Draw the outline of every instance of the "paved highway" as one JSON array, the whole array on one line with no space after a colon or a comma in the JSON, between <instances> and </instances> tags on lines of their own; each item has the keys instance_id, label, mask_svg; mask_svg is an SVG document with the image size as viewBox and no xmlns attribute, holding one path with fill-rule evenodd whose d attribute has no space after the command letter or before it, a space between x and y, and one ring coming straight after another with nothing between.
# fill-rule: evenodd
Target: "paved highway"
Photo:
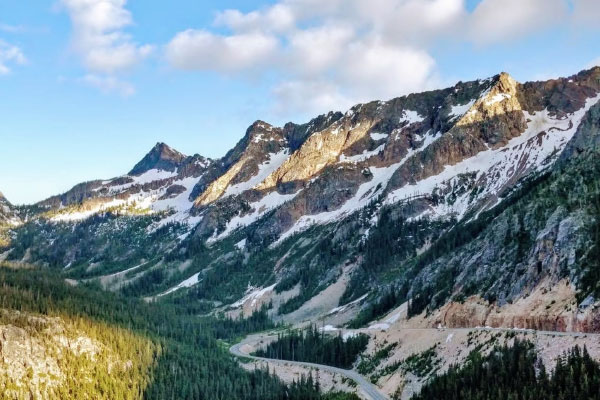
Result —
<instances>
[{"instance_id":1,"label":"paved highway","mask_svg":"<svg viewBox=\"0 0 600 400\"><path fill-rule=\"evenodd\" d=\"M284 365L288 364L310 367L339 374L354 381L368 398L372 400L387 400L388 397L381 393L377 387L369 382L360 374L352 370L347 370L330 366L305 362L301 362L263 358L250 355L241 351L241 347L256 341L256 337L248 337L241 342L230 347L230 353L235 356L242 357ZM524 333L540 335L563 336L583 337L586 336L596 336L600 337L600 334L594 333L569 332L553 331L538 331L529 329L507 328L477 327L475 328L450 328L446 329L424 328L406 328L402 330L411 330L427 332L433 332L446 331L450 333L458 331L490 331ZM368 333L368 329L360 329L352 331Z\"/></svg>"},{"instance_id":2,"label":"paved highway","mask_svg":"<svg viewBox=\"0 0 600 400\"><path fill-rule=\"evenodd\" d=\"M282 364L290 364L314 368L330 372L339 374L356 382L359 387L369 400L388 400L388 397L383 394L372 384L366 380L363 376L352 370L347 370L330 366L311 363L272 359L257 357L248 354L241 351L240 348L251 341L243 341L230 347L230 352L234 355L240 357L244 357L256 360L267 361L271 363Z\"/></svg>"}]
</instances>

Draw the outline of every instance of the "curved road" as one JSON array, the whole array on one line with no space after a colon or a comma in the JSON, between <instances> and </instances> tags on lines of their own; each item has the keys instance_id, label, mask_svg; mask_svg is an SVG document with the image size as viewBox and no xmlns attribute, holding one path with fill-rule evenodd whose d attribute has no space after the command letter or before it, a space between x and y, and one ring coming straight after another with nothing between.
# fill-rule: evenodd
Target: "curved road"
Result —
<instances>
[{"instance_id":1,"label":"curved road","mask_svg":"<svg viewBox=\"0 0 600 400\"><path fill-rule=\"evenodd\" d=\"M305 362L301 362L266 358L253 356L241 351L243 345L252 343L257 339L250 336L241 342L230 347L229 352L235 356L248 358L256 360L279 364L292 364L300 366L315 368L330 372L339 374L356 382L364 394L371 400L386 400L389 398L381 393L377 387L369 382L360 374L352 370L348 370L330 366ZM553 331L539 331L528 329L478 327L474 328L452 328L442 329L442 331L446 331L450 333L453 331L494 331L504 332L511 331L517 333L526 333L540 335L563 336L581 337L588 336L596 336L600 337L600 334L596 333L569 332ZM404 330L429 331L434 331L438 332L441 330L434 328L404 328ZM369 330L362 329L355 331L359 331L365 332Z\"/></svg>"},{"instance_id":2,"label":"curved road","mask_svg":"<svg viewBox=\"0 0 600 400\"><path fill-rule=\"evenodd\" d=\"M290 361L258 357L250 355L241 351L240 347L250 342L247 339L230 347L229 352L235 356L242 357L279 364L291 364L300 366L316 368L321 370L339 374L356 382L357 384L368 399L375 400L388 400L388 397L384 395L372 384L366 380L363 376L352 370L348 370L325 365L303 362Z\"/></svg>"}]
</instances>

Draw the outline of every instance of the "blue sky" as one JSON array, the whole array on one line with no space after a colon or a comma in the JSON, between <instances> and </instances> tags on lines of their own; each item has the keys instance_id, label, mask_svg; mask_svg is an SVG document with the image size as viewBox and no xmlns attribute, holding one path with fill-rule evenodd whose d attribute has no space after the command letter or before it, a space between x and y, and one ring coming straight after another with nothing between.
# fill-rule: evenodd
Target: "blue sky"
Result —
<instances>
[{"instance_id":1,"label":"blue sky","mask_svg":"<svg viewBox=\"0 0 600 400\"><path fill-rule=\"evenodd\" d=\"M159 140L187 154L199 153L211 157L220 157L239 140L253 120L262 119L278 125L290 120L302 123L317 114L332 109L343 110L357 102L395 97L406 93L450 85L457 81L490 76L505 70L521 81L565 76L600 62L600 2L596 0L283 0L276 1L178 0L168 2L152 0L3 0L0 9L0 189L13 203L30 203L61 192L82 181L116 176L125 173Z\"/></svg>"}]
</instances>

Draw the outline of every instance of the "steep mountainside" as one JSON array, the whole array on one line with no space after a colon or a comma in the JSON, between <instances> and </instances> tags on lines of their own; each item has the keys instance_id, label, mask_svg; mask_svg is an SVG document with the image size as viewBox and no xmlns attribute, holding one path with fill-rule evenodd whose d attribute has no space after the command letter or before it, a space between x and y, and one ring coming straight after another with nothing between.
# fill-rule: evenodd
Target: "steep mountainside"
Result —
<instances>
[{"instance_id":1,"label":"steep mountainside","mask_svg":"<svg viewBox=\"0 0 600 400\"><path fill-rule=\"evenodd\" d=\"M18 213L15 209L13 205L7 200L0 191L0 247L6 247L10 245L10 241L9 230L17 226L21 223ZM1 253L0 257L2 257Z\"/></svg>"},{"instance_id":2,"label":"steep mountainside","mask_svg":"<svg viewBox=\"0 0 600 400\"><path fill-rule=\"evenodd\" d=\"M67 278L98 284L125 294L181 304L197 303L203 309L247 313L267 303L274 318L292 321L319 318L337 318L336 323L366 324L406 301L409 317L432 318L423 323L466 324L464 315L484 314L476 321L488 322L491 311L515 304L541 288L567 281L571 296L562 309L552 308L524 325L600 331L600 313L594 311L600 297L598 266L598 168L596 148L600 131L600 67L566 78L541 82L518 83L505 72L485 80L461 82L449 88L356 105L345 113L328 113L302 125L290 123L280 128L258 121L251 125L239 143L220 160L185 155L159 143L126 176L89 182L21 211L29 216L27 222L11 228L8 258L55 268ZM535 306L529 305L493 319L495 324L506 325L519 321Z\"/></svg>"},{"instance_id":3,"label":"steep mountainside","mask_svg":"<svg viewBox=\"0 0 600 400\"><path fill-rule=\"evenodd\" d=\"M6 224L17 225L19 221L17 214L12 205L4 196L0 191L0 224Z\"/></svg>"}]
</instances>

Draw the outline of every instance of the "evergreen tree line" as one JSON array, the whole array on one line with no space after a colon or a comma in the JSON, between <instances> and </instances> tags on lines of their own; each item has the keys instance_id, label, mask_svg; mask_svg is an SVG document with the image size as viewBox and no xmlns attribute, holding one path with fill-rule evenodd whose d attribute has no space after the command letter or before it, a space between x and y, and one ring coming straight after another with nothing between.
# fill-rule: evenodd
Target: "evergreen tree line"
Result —
<instances>
[{"instance_id":1,"label":"evergreen tree line","mask_svg":"<svg viewBox=\"0 0 600 400\"><path fill-rule=\"evenodd\" d=\"M271 343L264 349L259 350L254 354L260 357L317 363L348 369L352 367L358 355L364 351L368 342L368 336L362 334L348 338L344 340L341 333L334 336L326 334L313 325L303 331L293 330L278 334L277 340Z\"/></svg>"},{"instance_id":2,"label":"evergreen tree line","mask_svg":"<svg viewBox=\"0 0 600 400\"><path fill-rule=\"evenodd\" d=\"M182 399L225 400L250 399L290 399L321 398L320 388L304 379L291 385L286 385L269 371L259 370L248 372L242 369L223 344L222 340L230 340L256 330L266 329L275 326L266 316L266 310L261 310L248 320L238 320L210 317L199 317L184 307L158 303L151 303L89 288L84 286L73 287L66 285L61 278L42 270L16 270L0 266L0 308L60 317L70 320L77 319L91 325L103 325L119 328L151 340L157 350L151 367L143 381L149 382L143 391L120 392L111 398L118 399L178 400ZM89 386L89 393L82 393L82 389L75 379L72 383L73 397L77 392L77 398L104 398L96 392L97 388ZM103 337L112 347L124 349L121 334ZM119 379L117 375L103 377L102 387L110 386L110 379ZM352 399L351 395L341 393L339 399ZM67 393L61 392L62 398L74 398ZM117 354L125 360L129 353Z\"/></svg>"},{"instance_id":3,"label":"evergreen tree line","mask_svg":"<svg viewBox=\"0 0 600 400\"><path fill-rule=\"evenodd\" d=\"M424 386L420 394L413 396L411 400L586 400L600 399L600 364L592 359L585 348L575 347L558 360L552 373L547 372L541 360L537 358L532 343L517 340L512 347L505 346L496 348L487 357L476 351L470 354L466 362L459 366L453 366L443 375L435 377Z\"/></svg>"}]
</instances>

